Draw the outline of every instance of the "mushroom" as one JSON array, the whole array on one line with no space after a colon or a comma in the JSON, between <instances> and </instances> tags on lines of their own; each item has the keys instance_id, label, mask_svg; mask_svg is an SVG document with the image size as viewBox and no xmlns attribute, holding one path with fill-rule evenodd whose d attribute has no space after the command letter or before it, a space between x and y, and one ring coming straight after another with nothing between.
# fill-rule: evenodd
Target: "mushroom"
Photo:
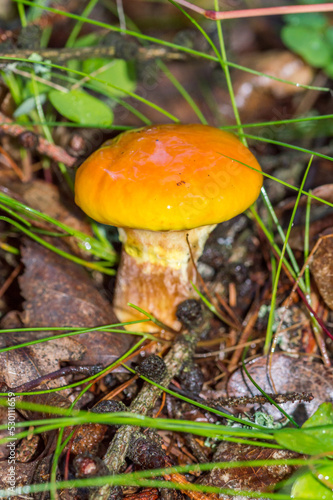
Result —
<instances>
[{"instance_id":1,"label":"mushroom","mask_svg":"<svg viewBox=\"0 0 333 500\"><path fill-rule=\"evenodd\" d=\"M124 322L141 319L143 315L127 305L132 303L147 311L169 327L177 330L180 326L175 314L178 303L196 295L191 283L196 283L196 273L193 263L197 261L202 253L206 240L216 224L230 219L246 210L259 196L263 178L259 164L253 155L234 135L209 126L196 124L190 125L171 124L150 126L126 132L107 142L87 159L78 169L75 182L75 201L90 217L102 223L119 227L120 240L123 244L115 291L114 306L119 319ZM141 325L141 331L151 331L157 327L147 322L135 326L136 331ZM189 244L192 250L193 262L190 254Z\"/></svg>"}]
</instances>

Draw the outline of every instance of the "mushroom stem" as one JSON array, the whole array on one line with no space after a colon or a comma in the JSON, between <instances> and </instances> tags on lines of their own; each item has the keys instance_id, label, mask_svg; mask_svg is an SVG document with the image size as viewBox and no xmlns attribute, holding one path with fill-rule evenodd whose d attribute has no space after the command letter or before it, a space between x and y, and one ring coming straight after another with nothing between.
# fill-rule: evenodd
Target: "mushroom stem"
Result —
<instances>
[{"instance_id":1,"label":"mushroom stem","mask_svg":"<svg viewBox=\"0 0 333 500\"><path fill-rule=\"evenodd\" d=\"M208 225L202 227L180 231L159 232L137 229L119 229L119 233L123 246L120 264L118 271L114 303L115 311L119 319L125 322L144 318L144 316L132 308L128 306L129 301L153 315L162 322L174 329L178 330L181 326L176 317L176 309L179 303L196 295L190 282L196 283L196 273L191 257L187 237L192 251L194 263L196 263L202 253L206 241L210 233L216 225ZM128 329L140 331L156 331L156 325L148 323L141 323Z\"/></svg>"}]
</instances>

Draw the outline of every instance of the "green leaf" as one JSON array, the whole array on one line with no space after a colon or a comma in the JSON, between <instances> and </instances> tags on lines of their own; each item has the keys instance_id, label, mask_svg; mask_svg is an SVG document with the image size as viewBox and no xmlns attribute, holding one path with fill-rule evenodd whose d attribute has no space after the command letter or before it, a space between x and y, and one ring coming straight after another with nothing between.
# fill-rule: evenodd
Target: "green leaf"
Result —
<instances>
[{"instance_id":1,"label":"green leaf","mask_svg":"<svg viewBox=\"0 0 333 500\"><path fill-rule=\"evenodd\" d=\"M287 47L304 58L311 66L321 68L327 65L331 59L331 53L329 45L323 35L309 27L303 26L286 25L281 32L281 38Z\"/></svg>"},{"instance_id":2,"label":"green leaf","mask_svg":"<svg viewBox=\"0 0 333 500\"><path fill-rule=\"evenodd\" d=\"M49 97L52 104L60 114L73 121L82 125L88 125L92 123L97 125L106 126L111 124L113 120L113 114L109 107L104 103L96 98L82 91L74 90L67 93L55 90L50 92Z\"/></svg>"},{"instance_id":3,"label":"green leaf","mask_svg":"<svg viewBox=\"0 0 333 500\"><path fill-rule=\"evenodd\" d=\"M296 479L292 487L291 498L316 498L319 500L333 500L333 493L331 489L331 486L325 486L324 481L327 481L328 485L333 485L333 465L330 465L317 468L318 478L311 473L312 472L307 472L301 476Z\"/></svg>"},{"instance_id":4,"label":"green leaf","mask_svg":"<svg viewBox=\"0 0 333 500\"><path fill-rule=\"evenodd\" d=\"M17 118L23 115L29 114L32 110L36 108L36 101L35 97L29 97L19 105L13 114L14 117ZM39 94L40 103L43 105L46 101L46 95L44 94Z\"/></svg>"},{"instance_id":5,"label":"green leaf","mask_svg":"<svg viewBox=\"0 0 333 500\"><path fill-rule=\"evenodd\" d=\"M278 443L286 448L297 452L311 455L315 455L323 453L328 453L333 451L333 426L323 426L323 427L300 429L283 429L275 433L274 436Z\"/></svg>"},{"instance_id":6,"label":"green leaf","mask_svg":"<svg viewBox=\"0 0 333 500\"><path fill-rule=\"evenodd\" d=\"M91 80L91 84L98 90L112 97L122 96L126 96L126 91L133 92L136 86L136 78L134 64L131 62L127 62L122 59L116 59L112 60L103 58L95 58L91 59L87 59L83 64L83 71L88 74L91 74L97 72L94 76L106 83L104 84L98 81ZM114 85L119 88L118 90L106 84ZM107 65L107 69L99 71L102 67Z\"/></svg>"},{"instance_id":7,"label":"green leaf","mask_svg":"<svg viewBox=\"0 0 333 500\"><path fill-rule=\"evenodd\" d=\"M82 36L76 40L75 41L73 46L76 47L88 47L97 45L101 38L101 36L95 33L89 33L89 34Z\"/></svg>"},{"instance_id":8,"label":"green leaf","mask_svg":"<svg viewBox=\"0 0 333 500\"><path fill-rule=\"evenodd\" d=\"M297 14L290 14L284 16L284 20L291 25L296 26L304 26L311 27L318 30L322 28L328 24L328 18L323 14L314 12L310 14L303 14L305 13Z\"/></svg>"},{"instance_id":9,"label":"green leaf","mask_svg":"<svg viewBox=\"0 0 333 500\"><path fill-rule=\"evenodd\" d=\"M332 403L322 403L313 415L303 424L302 428L314 427L318 426L333 425L333 407Z\"/></svg>"},{"instance_id":10,"label":"green leaf","mask_svg":"<svg viewBox=\"0 0 333 500\"><path fill-rule=\"evenodd\" d=\"M325 38L329 45L332 51L333 51L333 26L330 26L325 32Z\"/></svg>"},{"instance_id":11,"label":"green leaf","mask_svg":"<svg viewBox=\"0 0 333 500\"><path fill-rule=\"evenodd\" d=\"M48 93L52 88L51 86L41 82L35 80L35 84L39 95L42 94ZM35 95L34 90L34 85L32 80L29 80L26 85L24 91L25 89L25 93L26 97L33 96Z\"/></svg>"}]
</instances>

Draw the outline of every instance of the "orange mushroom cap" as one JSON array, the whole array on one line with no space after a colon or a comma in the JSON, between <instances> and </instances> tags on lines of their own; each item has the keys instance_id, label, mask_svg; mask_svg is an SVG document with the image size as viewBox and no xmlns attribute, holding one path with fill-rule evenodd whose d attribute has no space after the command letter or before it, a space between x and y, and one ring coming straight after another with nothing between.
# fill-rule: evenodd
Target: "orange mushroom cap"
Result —
<instances>
[{"instance_id":1,"label":"orange mushroom cap","mask_svg":"<svg viewBox=\"0 0 333 500\"><path fill-rule=\"evenodd\" d=\"M116 138L106 143L86 160L77 171L75 185L75 201L90 217L102 223L120 227L157 231L184 230L225 221L243 212L258 198L262 184L263 178L259 164L251 152L233 135L215 128L203 125L174 125L151 126L123 133Z\"/></svg>"}]
</instances>

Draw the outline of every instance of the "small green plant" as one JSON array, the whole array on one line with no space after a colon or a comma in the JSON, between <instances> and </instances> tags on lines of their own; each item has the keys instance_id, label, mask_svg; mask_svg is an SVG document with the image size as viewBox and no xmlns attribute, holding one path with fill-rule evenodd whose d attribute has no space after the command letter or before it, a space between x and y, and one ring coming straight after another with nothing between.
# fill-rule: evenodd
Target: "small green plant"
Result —
<instances>
[{"instance_id":1,"label":"small green plant","mask_svg":"<svg viewBox=\"0 0 333 500\"><path fill-rule=\"evenodd\" d=\"M312 455L321 455L328 452L327 464L318 466L313 465L297 473L297 477L292 486L291 493L291 498L313 498L315 497L326 500L333 500L333 467L332 462L329 457L332 449L332 436L333 408L331 403L323 403L318 409L303 425L301 430L297 431L298 436L288 440L290 449L297 450ZM287 430L281 432L282 440L278 438L277 441L281 443L285 440Z\"/></svg>"},{"instance_id":2,"label":"small green plant","mask_svg":"<svg viewBox=\"0 0 333 500\"><path fill-rule=\"evenodd\" d=\"M333 77L333 26L330 25L328 17L321 13L313 13L309 14L291 14L284 16L286 24L282 29L281 34L282 42L291 50L302 57L307 63L315 68L322 69L329 77Z\"/></svg>"},{"instance_id":3,"label":"small green plant","mask_svg":"<svg viewBox=\"0 0 333 500\"><path fill-rule=\"evenodd\" d=\"M47 116L53 118L54 108L64 117L82 126L94 125L103 127L110 126L113 122L113 109L121 97L125 97L136 89L136 75L134 63L117 58L90 57L83 61L69 61L69 67L74 70L71 78L63 78L64 82L62 85L51 82L55 75L52 71L48 60L44 61L39 54L33 53L29 58L33 65L22 62L14 62L1 72L1 76L9 88L16 106L14 117L20 119L23 124L37 119L36 113L40 106L45 106ZM78 48L82 46L93 47L100 43L100 37L85 36L78 39L73 46ZM46 106L49 102L53 106ZM84 74L83 79L80 74Z\"/></svg>"}]
</instances>

